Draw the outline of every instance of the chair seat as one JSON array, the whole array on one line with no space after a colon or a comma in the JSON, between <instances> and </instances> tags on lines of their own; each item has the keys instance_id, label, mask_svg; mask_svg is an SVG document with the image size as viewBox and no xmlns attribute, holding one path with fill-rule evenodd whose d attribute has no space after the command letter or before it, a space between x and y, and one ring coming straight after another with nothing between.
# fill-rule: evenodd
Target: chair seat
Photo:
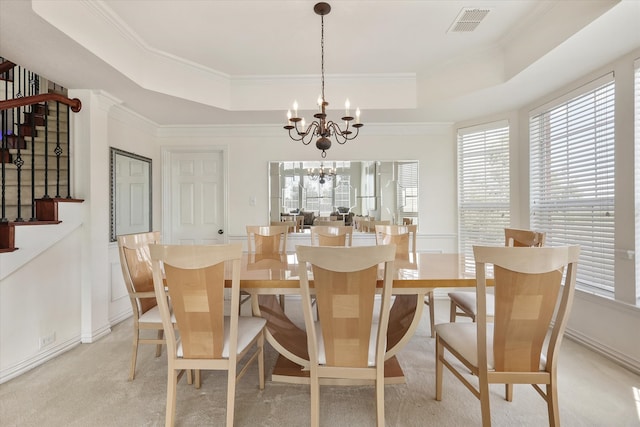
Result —
<instances>
[{"instance_id":1,"label":"chair seat","mask_svg":"<svg viewBox=\"0 0 640 427\"><path fill-rule=\"evenodd\" d=\"M370 336L368 355L368 367L375 366L376 339L378 331L379 324L378 319L374 319L371 329ZM318 361L319 365L326 365L326 356L323 338L322 337L322 330L320 322L316 320L315 324L317 345L318 347ZM385 347L386 349L386 342Z\"/></svg>"},{"instance_id":2,"label":"chair seat","mask_svg":"<svg viewBox=\"0 0 640 427\"><path fill-rule=\"evenodd\" d=\"M240 316L238 320L238 335L237 354L241 354L246 349L265 326L266 324L266 320L259 317ZM229 341L230 319L227 315L224 319L224 345L222 353L223 358L229 358ZM182 342L178 340L177 351L177 357L182 358L183 356Z\"/></svg>"},{"instance_id":3,"label":"chair seat","mask_svg":"<svg viewBox=\"0 0 640 427\"><path fill-rule=\"evenodd\" d=\"M157 305L147 311L139 317L139 323L162 323L161 315L159 311L159 307ZM172 323L176 323L175 316L172 314Z\"/></svg>"},{"instance_id":4,"label":"chair seat","mask_svg":"<svg viewBox=\"0 0 640 427\"><path fill-rule=\"evenodd\" d=\"M478 367L477 344L477 323L445 323L436 325L436 334L458 352L460 353L462 357L468 361L474 366ZM494 325L490 323L486 324L487 332L487 362L489 371L495 370L493 346L493 335ZM539 370L544 371L546 366L546 358L541 354Z\"/></svg>"},{"instance_id":5,"label":"chair seat","mask_svg":"<svg viewBox=\"0 0 640 427\"><path fill-rule=\"evenodd\" d=\"M448 293L449 298L465 311L471 313L475 316L477 313L477 305L476 296L475 292L464 292L452 292ZM493 317L495 310L495 300L493 294L487 294L486 297L487 316Z\"/></svg>"}]
</instances>

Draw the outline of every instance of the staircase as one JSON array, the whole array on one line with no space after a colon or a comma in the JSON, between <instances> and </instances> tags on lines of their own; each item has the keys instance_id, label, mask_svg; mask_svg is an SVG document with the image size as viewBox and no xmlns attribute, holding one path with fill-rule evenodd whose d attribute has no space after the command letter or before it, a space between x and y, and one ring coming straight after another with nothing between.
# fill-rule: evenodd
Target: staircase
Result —
<instances>
[{"instance_id":1,"label":"staircase","mask_svg":"<svg viewBox=\"0 0 640 427\"><path fill-rule=\"evenodd\" d=\"M67 98L65 90L56 85L48 84L48 93L38 93L39 89L33 81L39 81L39 77L22 69L16 69L14 64L8 61L0 62L0 70L5 69L2 80L4 85L4 99L0 100L1 123L0 168L1 185L0 190L0 252L10 252L15 250L15 226L59 223L57 212L59 202L79 202L71 197L70 179L69 134L69 110L76 112L81 108L80 100ZM16 83L16 77L24 82L28 82L29 87L20 87L20 83ZM16 85L18 96L11 99L16 93ZM22 96L25 92L30 96Z\"/></svg>"}]
</instances>

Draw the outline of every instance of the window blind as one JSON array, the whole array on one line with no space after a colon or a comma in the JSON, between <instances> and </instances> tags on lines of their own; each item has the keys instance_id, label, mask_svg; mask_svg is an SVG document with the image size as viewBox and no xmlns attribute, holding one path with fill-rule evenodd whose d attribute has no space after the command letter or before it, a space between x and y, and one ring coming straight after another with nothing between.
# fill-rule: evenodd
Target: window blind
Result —
<instances>
[{"instance_id":1,"label":"window blind","mask_svg":"<svg viewBox=\"0 0 640 427\"><path fill-rule=\"evenodd\" d=\"M458 131L458 160L459 252L464 255L464 270L471 273L475 271L475 265L472 245L504 245L504 229L510 225L510 185L509 162L509 127L507 122L500 122Z\"/></svg>"},{"instance_id":2,"label":"window blind","mask_svg":"<svg viewBox=\"0 0 640 427\"><path fill-rule=\"evenodd\" d=\"M546 245L553 246L576 244L582 245L577 276L577 286L604 295L612 296L614 287L614 112L614 87L613 74L583 89L582 93L530 115L530 212L531 228L547 232Z\"/></svg>"},{"instance_id":3,"label":"window blind","mask_svg":"<svg viewBox=\"0 0 640 427\"><path fill-rule=\"evenodd\" d=\"M409 217L414 218L414 224L418 216L418 190L417 186L418 180L418 162L411 162L409 163L398 163L397 192L397 205L399 209L399 214L403 217Z\"/></svg>"}]
</instances>

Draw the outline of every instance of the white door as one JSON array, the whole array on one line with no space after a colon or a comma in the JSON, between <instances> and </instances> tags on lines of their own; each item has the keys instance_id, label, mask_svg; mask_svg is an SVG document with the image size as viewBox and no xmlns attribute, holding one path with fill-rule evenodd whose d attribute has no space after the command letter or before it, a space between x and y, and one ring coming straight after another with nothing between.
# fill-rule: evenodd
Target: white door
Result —
<instances>
[{"instance_id":1,"label":"white door","mask_svg":"<svg viewBox=\"0 0 640 427\"><path fill-rule=\"evenodd\" d=\"M165 212L171 216L168 222L170 229L167 237L168 243L179 244L219 244L225 242L224 227L224 186L223 155L221 151L214 152L171 152L170 157L170 194L168 202L165 206Z\"/></svg>"}]
</instances>

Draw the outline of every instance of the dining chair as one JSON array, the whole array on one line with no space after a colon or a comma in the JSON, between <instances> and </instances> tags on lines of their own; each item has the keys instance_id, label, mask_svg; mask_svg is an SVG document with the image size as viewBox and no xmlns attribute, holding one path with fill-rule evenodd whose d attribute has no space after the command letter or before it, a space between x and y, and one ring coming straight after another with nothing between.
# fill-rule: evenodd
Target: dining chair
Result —
<instances>
[{"instance_id":1,"label":"dining chair","mask_svg":"<svg viewBox=\"0 0 640 427\"><path fill-rule=\"evenodd\" d=\"M396 245L396 259L404 259L408 258L410 253L415 257L417 245L417 225L375 225L375 230L376 244L380 245L392 243ZM434 291L429 291L425 294L424 303L429 307L430 329L431 337L435 336L434 325L435 327Z\"/></svg>"},{"instance_id":2,"label":"dining chair","mask_svg":"<svg viewBox=\"0 0 640 427\"><path fill-rule=\"evenodd\" d=\"M160 356L164 342L162 321L158 307L153 286L151 259L149 253L149 244L160 243L160 231L141 233L117 236L119 258L124 281L132 307L133 316L133 337L132 356L129 375L129 380L134 380L137 360L138 344L156 344L156 357ZM142 337L144 330L156 331L156 338Z\"/></svg>"},{"instance_id":3,"label":"dining chair","mask_svg":"<svg viewBox=\"0 0 640 427\"><path fill-rule=\"evenodd\" d=\"M319 396L321 378L371 380L376 387L377 426L385 425L384 410L384 360L386 348L386 338L391 300L395 245L345 247L297 246L296 250L300 268L300 284L304 317L307 334L311 391L311 426L318 426L320 417ZM384 263L382 296L378 311L374 314L379 263ZM312 313L310 281L308 266L312 267L313 285L320 319L315 321Z\"/></svg>"},{"instance_id":4,"label":"dining chair","mask_svg":"<svg viewBox=\"0 0 640 427\"><path fill-rule=\"evenodd\" d=\"M311 226L311 246L352 246L353 226L338 225L340 226Z\"/></svg>"},{"instance_id":5,"label":"dining chair","mask_svg":"<svg viewBox=\"0 0 640 427\"><path fill-rule=\"evenodd\" d=\"M173 426L175 419L177 384L185 371L198 370L227 370L227 391L226 426L233 426L236 382L242 377L254 360L258 362L259 389L264 389L264 332L266 321L259 317L239 316L240 294L240 278L242 247L239 243L219 245L149 245L153 271L153 282L167 342L168 376L165 426ZM229 315L225 316L225 280L226 276L231 276L231 297ZM179 337L174 332L171 322L170 303L173 308ZM254 348L237 374L238 364Z\"/></svg>"},{"instance_id":6,"label":"dining chair","mask_svg":"<svg viewBox=\"0 0 640 427\"><path fill-rule=\"evenodd\" d=\"M483 427L491 426L489 384L531 384L547 403L550 427L559 426L557 376L559 349L573 300L577 263L580 250L579 246L552 247L498 247L474 246L477 287L476 293L478 306L476 322L445 323L436 325L436 401L442 400L443 377L443 366L447 367L480 401ZM486 265L493 265L495 289L495 315L492 323L487 318L486 312L487 286ZM448 355L460 362L476 377L478 381L469 382L468 373L458 370L459 363L451 360ZM507 401L511 395L507 389ZM544 391L540 385L545 385Z\"/></svg>"},{"instance_id":7,"label":"dining chair","mask_svg":"<svg viewBox=\"0 0 640 427\"><path fill-rule=\"evenodd\" d=\"M475 292L463 291L456 291L448 293L450 300L450 322L455 322L458 317L467 317L474 321L476 317L476 301ZM528 230L505 228L505 246L522 247L540 247L544 245L546 237L546 233ZM487 297L487 317L492 319L495 305L493 295L489 294Z\"/></svg>"},{"instance_id":8,"label":"dining chair","mask_svg":"<svg viewBox=\"0 0 640 427\"><path fill-rule=\"evenodd\" d=\"M276 225L265 226L253 225L247 225L246 230L248 242L248 254L273 255L281 255L286 254L288 233L290 228L290 224L276 223ZM243 291L241 305L250 299L250 295ZM285 306L285 296L280 294L279 299L283 311Z\"/></svg>"}]
</instances>

